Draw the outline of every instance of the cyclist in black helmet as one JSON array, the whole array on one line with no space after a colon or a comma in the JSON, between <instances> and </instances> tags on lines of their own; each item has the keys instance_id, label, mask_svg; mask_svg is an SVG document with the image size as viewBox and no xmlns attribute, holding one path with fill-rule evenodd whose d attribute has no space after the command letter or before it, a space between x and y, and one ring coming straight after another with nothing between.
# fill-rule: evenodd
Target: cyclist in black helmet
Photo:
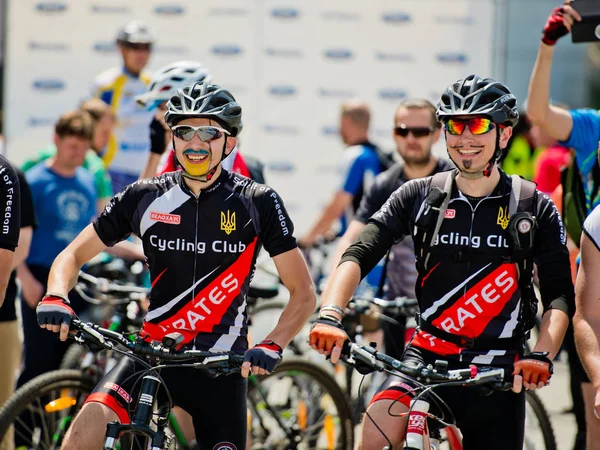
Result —
<instances>
[{"instance_id":1,"label":"cyclist in black helmet","mask_svg":"<svg viewBox=\"0 0 600 450\"><path fill-rule=\"evenodd\" d=\"M494 80L472 75L449 85L438 104L437 116L443 125L449 155L459 169L407 182L394 192L381 209L373 216L356 241L344 254L325 291L318 320L310 335L310 344L336 362L347 336L340 322L342 312L361 279L372 269L394 242L412 234L418 273L416 291L421 313L419 326L404 355L404 361L431 364L440 359L448 360L450 369L467 368L471 364L503 366L513 384L513 391L497 391L485 396L476 389L449 387L436 391L453 412L464 439L464 449L523 449L525 402L523 389L543 388L552 375L552 360L558 351L574 309L574 296L563 225L557 210L549 198L535 189L535 185L518 177L509 177L497 168L518 118L515 98L505 85ZM390 443L396 449L404 439L406 420L398 415L407 412L417 384L412 378L390 376L372 400L363 423L361 449L380 449ZM538 266L544 312L539 338L531 353L525 355L524 344L529 329L533 326L537 304L532 287L533 262Z\"/></svg>"},{"instance_id":2,"label":"cyclist in black helmet","mask_svg":"<svg viewBox=\"0 0 600 450\"><path fill-rule=\"evenodd\" d=\"M216 85L197 83L177 91L167 105L166 121L172 131L174 148L182 170L139 181L128 186L110 201L103 214L90 225L56 259L51 269L47 293L37 308L38 322L41 327L60 333L60 340L66 339L73 312L67 298L81 266L107 246L111 246L133 233L142 240L152 280L149 308L140 336L147 341L161 341L168 333L179 332L183 339L180 347L216 352L231 351L246 354L241 375L213 378L189 368L173 368L160 372L174 403L192 415L197 440L201 449L226 448L245 450L246 428L246 378L250 373L263 374L271 372L280 360L283 350L300 330L314 310L316 301L309 272L293 237L293 225L278 194L269 187L223 169L220 162L232 152L242 128L242 109L229 91ZM108 422L118 420L122 423L130 423L128 399L137 398L140 385L131 375L141 368L130 358L124 358L96 387L67 433L63 449L100 448ZM263 245L273 258L281 279L290 292L289 302L274 330L259 344L248 351L246 299L256 257Z\"/></svg>"}]
</instances>

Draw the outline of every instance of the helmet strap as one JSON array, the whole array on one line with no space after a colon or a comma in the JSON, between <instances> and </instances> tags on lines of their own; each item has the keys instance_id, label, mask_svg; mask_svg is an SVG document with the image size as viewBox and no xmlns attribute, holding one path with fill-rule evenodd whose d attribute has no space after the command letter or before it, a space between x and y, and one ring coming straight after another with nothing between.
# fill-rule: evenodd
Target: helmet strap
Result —
<instances>
[{"instance_id":1,"label":"helmet strap","mask_svg":"<svg viewBox=\"0 0 600 450\"><path fill-rule=\"evenodd\" d=\"M219 162L215 167L205 174L197 176L193 175L189 173L185 170L185 166L180 163L177 158L177 154L175 150L174 158L177 164L181 167L182 175L186 178L197 181L206 182L211 180L224 159L229 155L225 153L227 138L227 136L225 136L221 160ZM173 149L175 149L175 145L174 138L172 138Z\"/></svg>"}]
</instances>

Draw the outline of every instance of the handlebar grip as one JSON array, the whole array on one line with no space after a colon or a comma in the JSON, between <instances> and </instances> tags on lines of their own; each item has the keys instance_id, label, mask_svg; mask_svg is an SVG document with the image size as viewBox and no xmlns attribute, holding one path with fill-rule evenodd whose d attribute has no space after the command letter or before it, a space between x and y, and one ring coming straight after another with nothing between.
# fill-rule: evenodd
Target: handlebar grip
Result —
<instances>
[{"instance_id":1,"label":"handlebar grip","mask_svg":"<svg viewBox=\"0 0 600 450\"><path fill-rule=\"evenodd\" d=\"M229 358L229 361L231 365L240 366L243 364L245 359L243 355L231 354Z\"/></svg>"}]
</instances>

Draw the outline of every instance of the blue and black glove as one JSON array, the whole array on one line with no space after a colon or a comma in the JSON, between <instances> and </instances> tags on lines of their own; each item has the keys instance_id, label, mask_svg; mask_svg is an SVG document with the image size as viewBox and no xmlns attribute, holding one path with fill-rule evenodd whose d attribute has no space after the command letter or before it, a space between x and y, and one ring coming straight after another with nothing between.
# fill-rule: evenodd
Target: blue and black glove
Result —
<instances>
[{"instance_id":1,"label":"blue and black glove","mask_svg":"<svg viewBox=\"0 0 600 450\"><path fill-rule=\"evenodd\" d=\"M256 366L265 370L271 373L282 359L283 349L277 344L273 340L265 339L246 352L244 362L250 362L251 366Z\"/></svg>"},{"instance_id":2,"label":"blue and black glove","mask_svg":"<svg viewBox=\"0 0 600 450\"><path fill-rule=\"evenodd\" d=\"M70 305L68 298L52 294L46 294L36 308L38 323L40 326L47 325L60 325L64 323L70 325L72 319L77 317Z\"/></svg>"}]
</instances>

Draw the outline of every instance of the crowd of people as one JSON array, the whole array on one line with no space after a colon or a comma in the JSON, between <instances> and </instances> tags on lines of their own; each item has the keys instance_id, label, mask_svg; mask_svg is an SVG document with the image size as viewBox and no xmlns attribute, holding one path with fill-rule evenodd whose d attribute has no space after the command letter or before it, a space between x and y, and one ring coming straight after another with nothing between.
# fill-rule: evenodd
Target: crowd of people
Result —
<instances>
[{"instance_id":1,"label":"crowd of people","mask_svg":"<svg viewBox=\"0 0 600 450\"><path fill-rule=\"evenodd\" d=\"M151 281L150 303L140 338L160 341L173 330L183 335L179 348L246 353L240 376L213 378L183 368L163 372L175 404L189 413L200 448L245 448L247 422L245 392L248 373L263 374L274 371L286 347L307 322L318 302L309 272L298 246L309 247L324 236L338 235L330 274L310 336L310 345L336 362L348 337L341 322L348 301L358 292L388 298L417 297L420 309L419 328L407 341L402 316L381 324L383 351L396 358L425 365L443 357L453 369L476 364L502 366L513 376L513 389L485 395L455 387L439 393L455 413L465 448L523 448L525 413L524 390L544 388L553 374L553 361L564 348L568 356L574 412L579 426L573 449L600 448L600 310L595 306L600 279L592 274L600 265L600 169L598 161L600 113L590 109L571 110L550 100L550 76L554 46L580 18L568 2L552 11L545 26L526 101L515 98L508 86L492 78L470 74L450 83L436 104L421 98L402 99L390 121L396 151L389 155L369 139L370 110L366 101L352 100L342 104L338 134L345 145L340 184L312 226L295 242L293 221L278 194L265 183L261 162L239 151L243 104L198 61L176 61L149 75L144 72L155 41L149 28L139 20L128 23L116 38L124 63L97 76L91 97L57 119L51 143L18 169L1 156L3 226L0 244L0 375L0 405L17 387L58 366L66 350L70 321L86 309L86 303L72 291L80 268L103 250L131 261L145 261ZM108 421L128 422L128 399L136 395L130 376L138 366L126 357L100 381L69 429L62 448L90 448L102 441ZM263 341L248 350L246 299L256 257L262 247L269 253L291 297L276 326ZM389 377L373 398L362 426L359 449L380 449L391 443L395 449L404 439L403 417L417 388L411 378ZM539 335L530 352L523 351L538 309L537 286L542 307ZM434 157L432 147L442 137L449 157ZM120 386L127 397L107 386Z\"/></svg>"}]
</instances>

